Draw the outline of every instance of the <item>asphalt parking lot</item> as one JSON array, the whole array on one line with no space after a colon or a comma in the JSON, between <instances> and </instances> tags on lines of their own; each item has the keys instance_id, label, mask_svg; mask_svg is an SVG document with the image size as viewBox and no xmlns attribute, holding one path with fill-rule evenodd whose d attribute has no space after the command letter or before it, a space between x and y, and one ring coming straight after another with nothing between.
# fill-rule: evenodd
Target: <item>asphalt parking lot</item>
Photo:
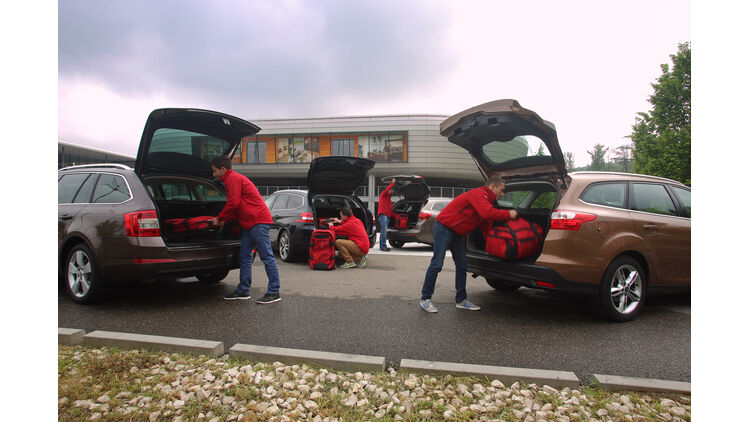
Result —
<instances>
[{"instance_id":1,"label":"asphalt parking lot","mask_svg":"<svg viewBox=\"0 0 750 422\"><path fill-rule=\"evenodd\" d=\"M594 373L684 381L691 381L690 295L652 298L636 321L617 324L601 320L591 311L585 298L523 288L513 293L496 292L480 278L467 280L469 299L484 307L477 313L454 308L453 263L447 256L433 299L440 312L428 315L417 306L423 277L431 256L430 246L408 246L403 249L394 249L390 252L371 251L366 269L311 271L306 262L284 263L279 260L282 302L270 305L259 305L252 301L225 301L221 296L232 291L238 280L238 270L232 271L227 279L215 285L202 285L191 278L153 283L133 282L117 288L111 301L82 307L67 298L63 289L59 290L58 327L116 331L222 341L229 346L240 343L381 356L393 363L405 359L414 359L570 371L582 378ZM253 266L254 280L250 294L257 299L265 292L266 279L262 264L258 259Z\"/></svg>"}]
</instances>

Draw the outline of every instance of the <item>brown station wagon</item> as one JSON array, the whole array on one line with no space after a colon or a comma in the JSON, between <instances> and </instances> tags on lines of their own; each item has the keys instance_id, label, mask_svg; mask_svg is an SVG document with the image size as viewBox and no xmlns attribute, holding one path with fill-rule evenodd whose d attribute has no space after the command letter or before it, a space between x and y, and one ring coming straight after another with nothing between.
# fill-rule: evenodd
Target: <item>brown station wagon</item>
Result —
<instances>
[{"instance_id":1,"label":"brown station wagon","mask_svg":"<svg viewBox=\"0 0 750 422\"><path fill-rule=\"evenodd\" d=\"M682 183L664 178L634 174L598 172L567 173L555 126L513 100L498 100L474 107L449 118L441 124L441 133L451 142L469 150L485 177L500 175L506 180L506 190L497 207L517 209L521 216L544 227L544 240L537 253L527 259L508 261L486 253L483 234L478 229L467 236L468 273L485 278L489 285L500 291L513 291L522 286L553 291L566 291L594 295L599 309L608 320L625 321L633 319L642 308L648 294L689 292L691 273L691 189Z\"/></svg>"},{"instance_id":2,"label":"brown station wagon","mask_svg":"<svg viewBox=\"0 0 750 422\"><path fill-rule=\"evenodd\" d=\"M232 154L242 138L257 133L260 129L251 123L219 112L190 109L158 109L149 115L141 140L134 168L116 164L95 164L62 168L58 173L58 244L60 276L73 300L80 303L89 303L103 298L109 282L195 276L202 282L211 283L223 280L231 269L238 268L239 232L236 222L224 225L222 229L208 228L192 230L170 225L170 221L217 215L227 202L223 185L213 180L209 163L214 157Z\"/></svg>"}]
</instances>

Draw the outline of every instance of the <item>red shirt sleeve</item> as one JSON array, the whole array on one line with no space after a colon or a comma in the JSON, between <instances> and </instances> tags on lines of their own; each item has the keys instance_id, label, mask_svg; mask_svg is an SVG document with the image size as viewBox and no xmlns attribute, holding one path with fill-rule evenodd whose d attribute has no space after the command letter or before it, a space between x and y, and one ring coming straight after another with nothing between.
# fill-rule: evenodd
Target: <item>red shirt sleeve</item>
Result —
<instances>
[{"instance_id":1,"label":"red shirt sleeve","mask_svg":"<svg viewBox=\"0 0 750 422\"><path fill-rule=\"evenodd\" d=\"M468 198L470 203L480 217L485 220L502 221L510 219L510 212L507 210L495 208L492 203L494 200L494 194L488 189L476 190L477 193Z\"/></svg>"},{"instance_id":2,"label":"red shirt sleeve","mask_svg":"<svg viewBox=\"0 0 750 422\"><path fill-rule=\"evenodd\" d=\"M236 219L235 210L239 207L241 198L241 179L233 177L228 173L224 179L225 188L227 197L227 201L224 207L217 217L218 221L230 221Z\"/></svg>"}]
</instances>

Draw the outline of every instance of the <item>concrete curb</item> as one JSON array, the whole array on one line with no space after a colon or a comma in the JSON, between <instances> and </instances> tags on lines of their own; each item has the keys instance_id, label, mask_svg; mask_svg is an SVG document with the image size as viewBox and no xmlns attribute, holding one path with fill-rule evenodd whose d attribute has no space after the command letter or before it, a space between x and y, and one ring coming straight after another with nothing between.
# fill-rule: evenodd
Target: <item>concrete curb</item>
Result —
<instances>
[{"instance_id":1,"label":"concrete curb","mask_svg":"<svg viewBox=\"0 0 750 422\"><path fill-rule=\"evenodd\" d=\"M289 364L297 364L310 363L346 371L385 371L385 357L326 352L252 345L242 344L236 344L229 349L229 355L233 357L241 357L246 359L262 361L278 361Z\"/></svg>"},{"instance_id":2,"label":"concrete curb","mask_svg":"<svg viewBox=\"0 0 750 422\"><path fill-rule=\"evenodd\" d=\"M83 336L83 344L89 346L97 346L116 347L126 349L136 349L140 348L161 350L167 352L179 352L193 354L201 354L213 357L221 356L224 352L224 347L222 342L159 336L101 331L95 331Z\"/></svg>"},{"instance_id":3,"label":"concrete curb","mask_svg":"<svg viewBox=\"0 0 750 422\"><path fill-rule=\"evenodd\" d=\"M67 328L58 328L58 344L69 345L77 345L82 343L85 332L84 330Z\"/></svg>"},{"instance_id":4,"label":"concrete curb","mask_svg":"<svg viewBox=\"0 0 750 422\"><path fill-rule=\"evenodd\" d=\"M518 381L528 384L534 383L540 385L546 385L556 388L563 388L567 387L574 389L579 387L580 381L574 372L530 369L469 364L402 359L400 367L411 371L438 374L451 374L460 376L475 375L497 379L504 383L509 384Z\"/></svg>"},{"instance_id":5,"label":"concrete curb","mask_svg":"<svg viewBox=\"0 0 750 422\"><path fill-rule=\"evenodd\" d=\"M691 394L691 383L685 382L629 377L594 374L592 376L598 384L599 388L611 391L618 391L622 390L635 391L662 392Z\"/></svg>"},{"instance_id":6,"label":"concrete curb","mask_svg":"<svg viewBox=\"0 0 750 422\"><path fill-rule=\"evenodd\" d=\"M224 346L222 342L159 336L101 331L95 331L89 334L80 329L58 328L58 344L115 347L123 349L147 349L218 357L224 354ZM518 381L527 384L547 385L551 387L578 389L582 383L573 372L442 362L402 359L399 368L416 372L465 376L485 376L509 384ZM241 344L236 344L228 350L229 356L262 361L278 361L290 364L310 363L341 370L385 371L385 357L304 350ZM691 384L687 382L593 374L593 378L601 389L612 391L665 392L691 394Z\"/></svg>"}]
</instances>

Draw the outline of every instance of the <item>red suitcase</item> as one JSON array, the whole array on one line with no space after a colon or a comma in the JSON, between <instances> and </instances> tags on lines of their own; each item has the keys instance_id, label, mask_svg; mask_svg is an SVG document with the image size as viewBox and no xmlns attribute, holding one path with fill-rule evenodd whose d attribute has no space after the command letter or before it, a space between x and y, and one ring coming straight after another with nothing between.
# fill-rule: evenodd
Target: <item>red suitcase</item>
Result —
<instances>
[{"instance_id":1,"label":"red suitcase","mask_svg":"<svg viewBox=\"0 0 750 422\"><path fill-rule=\"evenodd\" d=\"M394 228L399 229L404 229L408 228L408 214L395 214L394 221Z\"/></svg>"},{"instance_id":2,"label":"red suitcase","mask_svg":"<svg viewBox=\"0 0 750 422\"><path fill-rule=\"evenodd\" d=\"M309 258L308 262L312 270L331 270L335 269L335 235L333 231L324 229L318 229L313 231L310 238Z\"/></svg>"},{"instance_id":3,"label":"red suitcase","mask_svg":"<svg viewBox=\"0 0 750 422\"><path fill-rule=\"evenodd\" d=\"M514 220L509 220L502 225L490 227L484 231L485 239L486 252L498 257L509 260L525 258L536 254L542 241L543 230L538 224L529 222L521 217Z\"/></svg>"}]
</instances>

